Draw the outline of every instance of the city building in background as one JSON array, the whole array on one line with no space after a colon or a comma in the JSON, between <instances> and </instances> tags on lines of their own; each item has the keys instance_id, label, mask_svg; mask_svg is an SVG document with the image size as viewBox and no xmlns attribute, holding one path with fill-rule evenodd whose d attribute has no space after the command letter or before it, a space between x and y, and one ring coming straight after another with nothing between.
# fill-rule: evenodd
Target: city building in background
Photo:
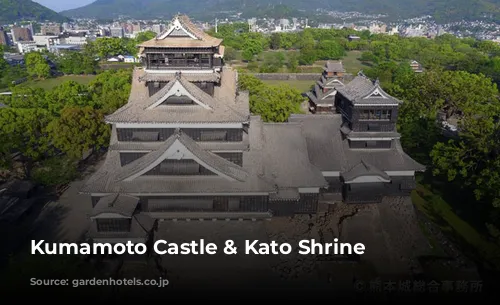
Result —
<instances>
[{"instance_id":1,"label":"city building in background","mask_svg":"<svg viewBox=\"0 0 500 305\"><path fill-rule=\"evenodd\" d=\"M45 24L41 26L41 35L60 35L62 32L62 28L60 24Z\"/></svg>"},{"instance_id":2,"label":"city building in background","mask_svg":"<svg viewBox=\"0 0 500 305\"><path fill-rule=\"evenodd\" d=\"M2 28L0 28L0 45L8 45L10 44L10 40L8 36L6 31Z\"/></svg>"},{"instance_id":3,"label":"city building in background","mask_svg":"<svg viewBox=\"0 0 500 305\"><path fill-rule=\"evenodd\" d=\"M33 41L32 31L27 27L11 27L11 32L13 43L22 42L26 42Z\"/></svg>"},{"instance_id":4,"label":"city building in background","mask_svg":"<svg viewBox=\"0 0 500 305\"><path fill-rule=\"evenodd\" d=\"M124 29L121 27L114 27L110 28L110 36L112 37L123 38L124 36Z\"/></svg>"},{"instance_id":5,"label":"city building in background","mask_svg":"<svg viewBox=\"0 0 500 305\"><path fill-rule=\"evenodd\" d=\"M152 31L159 35L160 34L165 30L163 29L165 29L163 24L154 24L152 27Z\"/></svg>"}]
</instances>

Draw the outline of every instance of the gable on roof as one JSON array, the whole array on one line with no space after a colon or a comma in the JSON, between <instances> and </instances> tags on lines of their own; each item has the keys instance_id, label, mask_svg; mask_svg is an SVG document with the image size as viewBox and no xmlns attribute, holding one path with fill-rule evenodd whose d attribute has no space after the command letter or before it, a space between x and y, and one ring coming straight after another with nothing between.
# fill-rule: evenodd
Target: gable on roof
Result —
<instances>
[{"instance_id":1,"label":"gable on roof","mask_svg":"<svg viewBox=\"0 0 500 305\"><path fill-rule=\"evenodd\" d=\"M204 48L219 47L223 39L213 37L209 35L192 23L188 17L184 15L179 15L174 17L167 29L152 39L139 44L141 55L145 50L144 48L156 47L181 48Z\"/></svg>"},{"instance_id":2,"label":"gable on roof","mask_svg":"<svg viewBox=\"0 0 500 305\"><path fill-rule=\"evenodd\" d=\"M201 39L201 37L198 37L193 33L184 25L180 21L179 17L175 17L171 23L169 28L163 33L161 33L158 37L158 39L164 39L168 37L189 37L193 39Z\"/></svg>"},{"instance_id":3,"label":"gable on roof","mask_svg":"<svg viewBox=\"0 0 500 305\"><path fill-rule=\"evenodd\" d=\"M388 98L385 94L381 93L384 91L378 86L376 86L371 92L364 97L363 98L363 99L374 98L382 98L386 99Z\"/></svg>"},{"instance_id":4,"label":"gable on roof","mask_svg":"<svg viewBox=\"0 0 500 305\"><path fill-rule=\"evenodd\" d=\"M115 179L119 181L131 181L147 173L158 166L160 166L160 170L164 170L165 175L177 175L176 169L171 167L181 167L191 175L199 173L200 169L205 169L213 173L230 181L245 181L248 177L248 173L241 167L223 158L203 149L193 140L179 130L177 130L174 134L166 140L162 147L155 151L151 152L128 164L122 167Z\"/></svg>"},{"instance_id":5,"label":"gable on roof","mask_svg":"<svg viewBox=\"0 0 500 305\"><path fill-rule=\"evenodd\" d=\"M322 100L327 99L328 99L335 96L337 92L337 90L333 89L330 90L330 91L325 94L322 98Z\"/></svg>"},{"instance_id":6,"label":"gable on roof","mask_svg":"<svg viewBox=\"0 0 500 305\"><path fill-rule=\"evenodd\" d=\"M387 183L391 181L391 180L388 174L384 172L363 160L361 162L352 168L348 171L342 174L343 180L344 178L344 183L348 184L357 183L365 183L382 182Z\"/></svg>"},{"instance_id":7,"label":"gable on roof","mask_svg":"<svg viewBox=\"0 0 500 305\"><path fill-rule=\"evenodd\" d=\"M149 98L147 109L152 109L160 106L183 105L197 105L208 110L213 110L216 103L214 98L195 85L186 80L179 72L173 81L171 81L154 95Z\"/></svg>"},{"instance_id":8,"label":"gable on roof","mask_svg":"<svg viewBox=\"0 0 500 305\"><path fill-rule=\"evenodd\" d=\"M342 61L333 62L331 61L327 61L324 67L324 70L327 72L345 72L345 70Z\"/></svg>"},{"instance_id":9,"label":"gable on roof","mask_svg":"<svg viewBox=\"0 0 500 305\"><path fill-rule=\"evenodd\" d=\"M190 92L178 78L166 85L166 90L161 90L156 94L152 96L154 102L146 109L151 109L155 108L159 106L180 105L198 105L209 110L213 108L205 103L199 98L195 97L197 94Z\"/></svg>"},{"instance_id":10,"label":"gable on roof","mask_svg":"<svg viewBox=\"0 0 500 305\"><path fill-rule=\"evenodd\" d=\"M332 86L339 85L343 86L344 84L338 79L333 78L333 79L328 80L325 84L325 86Z\"/></svg>"},{"instance_id":11,"label":"gable on roof","mask_svg":"<svg viewBox=\"0 0 500 305\"><path fill-rule=\"evenodd\" d=\"M356 77L350 82L344 86L338 86L337 91L344 97L355 105L378 105L397 106L403 102L391 96L382 89L378 80L373 81L366 76L360 71Z\"/></svg>"},{"instance_id":12,"label":"gable on roof","mask_svg":"<svg viewBox=\"0 0 500 305\"><path fill-rule=\"evenodd\" d=\"M123 194L113 194L101 198L94 207L90 216L93 218L131 218L134 213L139 202L139 198Z\"/></svg>"}]
</instances>

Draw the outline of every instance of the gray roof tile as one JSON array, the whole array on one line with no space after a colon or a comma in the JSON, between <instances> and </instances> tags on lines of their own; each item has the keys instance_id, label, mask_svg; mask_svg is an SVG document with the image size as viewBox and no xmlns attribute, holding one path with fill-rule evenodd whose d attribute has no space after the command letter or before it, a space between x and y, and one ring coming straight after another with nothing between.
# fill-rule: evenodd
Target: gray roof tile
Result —
<instances>
[{"instance_id":1,"label":"gray roof tile","mask_svg":"<svg viewBox=\"0 0 500 305\"><path fill-rule=\"evenodd\" d=\"M339 129L342 122L341 115L334 114L322 115L317 114L315 115L291 115L289 119L290 122L297 122L302 124L304 133L306 140L311 163L317 166L322 171L341 171L343 167L343 163L345 159L344 153L342 149L342 140Z\"/></svg>"},{"instance_id":2,"label":"gray roof tile","mask_svg":"<svg viewBox=\"0 0 500 305\"><path fill-rule=\"evenodd\" d=\"M342 173L342 176L345 182L353 181L355 179L362 176L379 176L387 180L390 180L390 177L383 171L371 165L363 160L360 163L353 167L348 171Z\"/></svg>"},{"instance_id":3,"label":"gray roof tile","mask_svg":"<svg viewBox=\"0 0 500 305\"><path fill-rule=\"evenodd\" d=\"M264 171L267 178L275 182L279 188L304 187L321 187L328 186L319 169L311 164L308 153L307 144L302 132L302 125L294 123L264 123L263 128L265 143L263 157L265 164Z\"/></svg>"},{"instance_id":4,"label":"gray roof tile","mask_svg":"<svg viewBox=\"0 0 500 305\"><path fill-rule=\"evenodd\" d=\"M342 62L340 61L327 61L324 67L324 70L328 72L345 72L345 70Z\"/></svg>"},{"instance_id":5,"label":"gray roof tile","mask_svg":"<svg viewBox=\"0 0 500 305\"><path fill-rule=\"evenodd\" d=\"M119 194L115 194L103 197L99 200L94 208L93 208L91 216L96 216L103 213L119 214L126 217L132 217L137 206L139 202L139 198L131 196Z\"/></svg>"},{"instance_id":6,"label":"gray roof tile","mask_svg":"<svg viewBox=\"0 0 500 305\"><path fill-rule=\"evenodd\" d=\"M306 140L302 134L301 124L275 124L263 123L259 116L252 116L250 124L248 139L251 144L248 150L243 151L243 166L240 167L206 150L186 135L181 133L168 139L159 147L144 156L133 162L121 167L119 157L119 151L113 150L108 151L105 163L89 180L81 191L85 193L117 193L121 192L133 194L138 193L189 193L262 192L273 193L282 188L319 187L326 186L326 182L318 168L312 165L309 160ZM238 181L230 181L224 177L212 176L178 177L172 176L140 176L130 181L123 180L144 168L159 158L171 143L179 138L191 152L208 164L229 176L233 177Z\"/></svg>"},{"instance_id":7,"label":"gray roof tile","mask_svg":"<svg viewBox=\"0 0 500 305\"><path fill-rule=\"evenodd\" d=\"M302 123L307 142L311 162L317 166L322 171L332 171L347 172L359 164L363 161L380 170L385 171L421 171L426 170L424 166L415 161L404 152L401 146L399 139L395 139L395 145L389 149L350 149L347 139L343 139L340 129L342 125L342 118L340 114L333 114L331 115L292 115L288 121Z\"/></svg>"},{"instance_id":8,"label":"gray roof tile","mask_svg":"<svg viewBox=\"0 0 500 305\"><path fill-rule=\"evenodd\" d=\"M373 81L361 73L359 73L355 78L346 85L337 89L338 94L340 94L350 101L355 105L372 104L378 104L383 105L388 104L397 105L403 102L386 93L380 86L378 80ZM379 91L382 96L378 98L370 95L375 91Z\"/></svg>"},{"instance_id":9,"label":"gray roof tile","mask_svg":"<svg viewBox=\"0 0 500 305\"><path fill-rule=\"evenodd\" d=\"M157 93L149 98L148 88L143 83L139 82L139 78L145 74L144 70L140 69L135 69L133 76L132 87L129 102L114 113L106 117L106 121L110 123L183 123L187 122L191 123L220 122L246 122L250 119L248 94L243 93L236 95L236 73L230 69L226 69L221 73L224 77L220 87L216 87L213 98L195 85L191 83L181 75L179 81L190 94L204 103L211 107L211 109L207 109L199 105L183 105L179 106L173 105L157 107L150 109L146 109L164 96L173 85L173 81L169 83Z\"/></svg>"},{"instance_id":10,"label":"gray roof tile","mask_svg":"<svg viewBox=\"0 0 500 305\"><path fill-rule=\"evenodd\" d=\"M248 178L248 174L244 169L233 163L202 148L193 140L185 134L180 131L176 131L173 135L168 138L159 149L149 153L142 157L126 165L120 169L115 177L116 181L121 181L143 170L157 160L177 141L181 143L195 156L211 167L230 177L243 182Z\"/></svg>"}]
</instances>

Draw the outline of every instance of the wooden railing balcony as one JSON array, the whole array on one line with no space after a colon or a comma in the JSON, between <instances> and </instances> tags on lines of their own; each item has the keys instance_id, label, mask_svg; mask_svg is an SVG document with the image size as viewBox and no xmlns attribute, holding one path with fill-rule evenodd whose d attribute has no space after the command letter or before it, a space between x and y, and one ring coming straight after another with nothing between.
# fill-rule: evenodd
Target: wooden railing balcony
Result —
<instances>
[{"instance_id":1,"label":"wooden railing balcony","mask_svg":"<svg viewBox=\"0 0 500 305\"><path fill-rule=\"evenodd\" d=\"M147 69L156 70L165 70L177 68L187 69L211 69L213 66L209 59L171 59L167 61L150 61L147 65Z\"/></svg>"}]
</instances>

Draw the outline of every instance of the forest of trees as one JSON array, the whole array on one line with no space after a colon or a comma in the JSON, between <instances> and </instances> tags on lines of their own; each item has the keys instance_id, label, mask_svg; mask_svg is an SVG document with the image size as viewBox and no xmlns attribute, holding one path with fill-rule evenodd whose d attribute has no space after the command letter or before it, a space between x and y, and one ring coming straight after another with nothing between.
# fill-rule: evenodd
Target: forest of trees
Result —
<instances>
[{"instance_id":1,"label":"forest of trees","mask_svg":"<svg viewBox=\"0 0 500 305\"><path fill-rule=\"evenodd\" d=\"M8 106L0 109L0 163L5 168L12 168L14 160L22 162L25 177L47 185L55 185L71 181L77 173L77 164L89 150L97 151L109 144L110 127L104 123L104 116L114 111L126 103L130 91L131 75L130 70L111 70L100 73L89 85L82 85L72 81L65 82L51 90L21 86L12 87L12 95L3 96L0 102ZM16 159L11 158L13 154L17 155Z\"/></svg>"},{"instance_id":2,"label":"forest of trees","mask_svg":"<svg viewBox=\"0 0 500 305\"><path fill-rule=\"evenodd\" d=\"M367 31L360 32L350 29L323 29L309 28L299 32L274 33L270 35L260 33L248 32L248 25L244 23L236 23L219 25L217 33L211 31L210 34L224 39L224 43L226 47L226 61L236 59L239 54L242 60L249 62L249 69L253 72L264 72L271 67L271 71L275 70L277 56L281 57L283 63L295 67L299 65L309 65L318 60L327 59L334 60L343 58L347 51L357 50L363 52L360 60L379 69L381 80L390 80L393 69L383 71L387 66L394 67L396 63L406 62L412 60L417 60L427 69L442 68L448 70L459 70L471 73L481 73L493 79L497 84L500 80L500 46L492 41L483 41L470 38L460 39L448 34L432 39L421 37L409 38L380 34L372 35ZM259 54L267 50L273 50L282 55L264 54L264 63L259 66L265 71L256 71L251 69ZM348 35L358 35L361 39L352 41L348 40ZM295 72L293 68L288 72Z\"/></svg>"}]
</instances>

